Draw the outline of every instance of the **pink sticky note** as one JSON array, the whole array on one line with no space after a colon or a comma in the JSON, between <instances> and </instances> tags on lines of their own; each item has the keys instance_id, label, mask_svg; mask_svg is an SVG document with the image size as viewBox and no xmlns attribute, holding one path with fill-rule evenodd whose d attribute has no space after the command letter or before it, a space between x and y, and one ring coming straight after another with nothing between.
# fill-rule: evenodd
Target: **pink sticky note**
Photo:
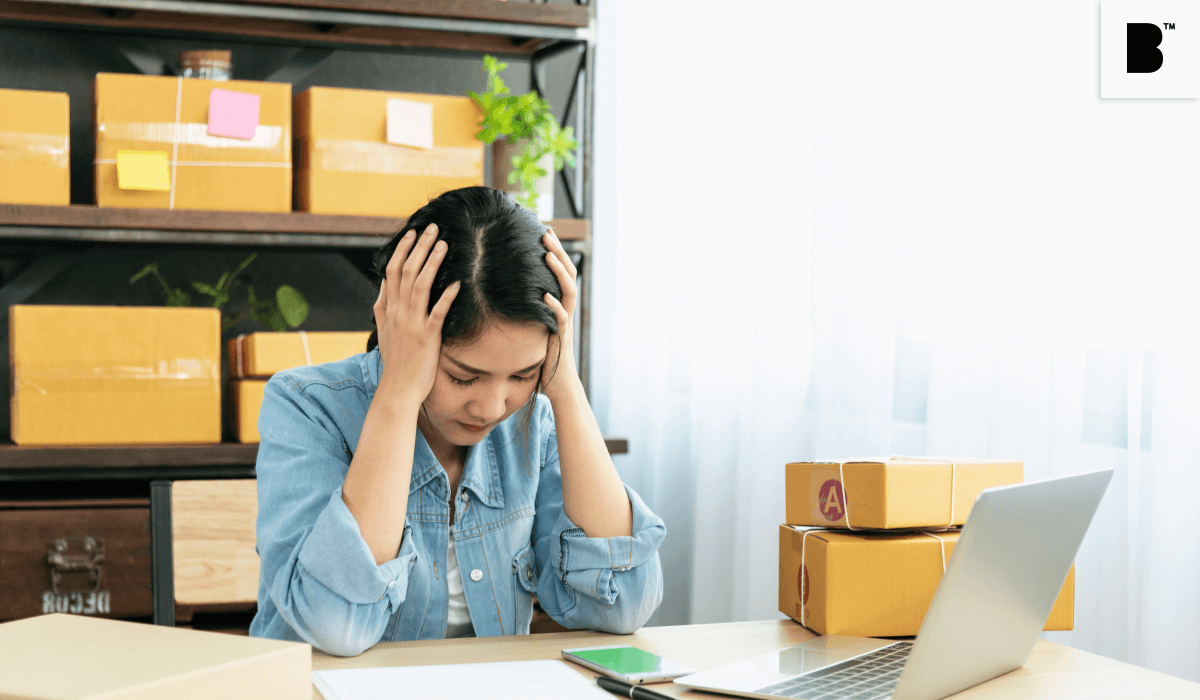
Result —
<instances>
[{"instance_id":1,"label":"pink sticky note","mask_svg":"<svg viewBox=\"0 0 1200 700\"><path fill-rule=\"evenodd\" d=\"M225 136L248 140L253 139L259 122L260 95L243 93L218 89L211 90L208 117L208 135Z\"/></svg>"}]
</instances>

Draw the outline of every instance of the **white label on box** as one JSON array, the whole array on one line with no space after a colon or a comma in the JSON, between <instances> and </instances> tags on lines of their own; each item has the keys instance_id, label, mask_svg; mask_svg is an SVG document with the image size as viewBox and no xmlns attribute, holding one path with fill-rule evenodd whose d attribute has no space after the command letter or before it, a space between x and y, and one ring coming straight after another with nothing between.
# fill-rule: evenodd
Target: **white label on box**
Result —
<instances>
[{"instance_id":1,"label":"white label on box","mask_svg":"<svg viewBox=\"0 0 1200 700\"><path fill-rule=\"evenodd\" d=\"M398 98L389 98L387 102L386 139L388 143L427 149L433 147L433 105L428 103L406 100Z\"/></svg>"}]
</instances>

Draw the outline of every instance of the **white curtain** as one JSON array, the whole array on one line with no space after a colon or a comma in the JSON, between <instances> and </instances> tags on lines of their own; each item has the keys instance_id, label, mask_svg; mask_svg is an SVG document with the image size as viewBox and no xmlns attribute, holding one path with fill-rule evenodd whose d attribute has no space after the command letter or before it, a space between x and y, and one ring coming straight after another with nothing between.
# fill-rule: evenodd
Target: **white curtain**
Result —
<instances>
[{"instance_id":1,"label":"white curtain","mask_svg":"<svg viewBox=\"0 0 1200 700\"><path fill-rule=\"evenodd\" d=\"M593 400L605 432L630 438L630 454L616 460L623 477L665 518L670 532L662 550L668 590L655 624L777 618L777 532L783 517L783 465L790 460L887 453L1020 457L1028 480L1111 467L1117 474L1078 557L1075 632L1046 634L1053 641L1200 681L1200 274L1200 107L1195 100L1103 100L1098 97L1098 3L794 2L722 2L601 1L597 109Z\"/></svg>"}]
</instances>

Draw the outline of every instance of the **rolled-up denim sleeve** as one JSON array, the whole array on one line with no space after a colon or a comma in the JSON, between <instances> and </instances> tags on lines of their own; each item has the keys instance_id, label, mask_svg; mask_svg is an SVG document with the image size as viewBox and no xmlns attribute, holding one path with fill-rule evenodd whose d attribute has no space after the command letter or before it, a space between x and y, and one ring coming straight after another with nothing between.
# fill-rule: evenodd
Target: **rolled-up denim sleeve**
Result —
<instances>
[{"instance_id":1,"label":"rolled-up denim sleeve","mask_svg":"<svg viewBox=\"0 0 1200 700\"><path fill-rule=\"evenodd\" d=\"M351 456L336 425L289 378L278 375L268 382L259 418L260 442L256 467L258 486L257 546L261 562L260 596L266 595L282 617L304 641L330 654L353 656L378 642L392 613L403 604L409 573L417 557L410 528L406 526L397 557L378 566L341 495Z\"/></svg>"},{"instance_id":2,"label":"rolled-up denim sleeve","mask_svg":"<svg viewBox=\"0 0 1200 700\"><path fill-rule=\"evenodd\" d=\"M556 621L570 628L585 628L621 634L632 633L644 625L662 601L663 581L658 549L666 534L664 522L649 509L636 492L626 486L633 513L632 535L604 538L590 538L570 520L563 507L561 476L555 431L551 430L544 445L534 527L534 543L538 572L537 601Z\"/></svg>"}]
</instances>

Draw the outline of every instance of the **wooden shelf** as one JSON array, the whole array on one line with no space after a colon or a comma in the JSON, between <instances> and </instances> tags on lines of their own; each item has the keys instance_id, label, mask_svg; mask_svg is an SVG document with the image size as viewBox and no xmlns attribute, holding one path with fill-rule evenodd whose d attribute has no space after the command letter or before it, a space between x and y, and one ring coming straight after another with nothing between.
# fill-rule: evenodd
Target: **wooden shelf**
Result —
<instances>
[{"instance_id":1,"label":"wooden shelf","mask_svg":"<svg viewBox=\"0 0 1200 700\"><path fill-rule=\"evenodd\" d=\"M391 47L527 55L558 41L581 42L592 41L588 6L492 0L75 0L0 0L0 21L77 29L141 34L235 36L310 45Z\"/></svg>"},{"instance_id":2,"label":"wooden shelf","mask_svg":"<svg viewBox=\"0 0 1200 700\"><path fill-rule=\"evenodd\" d=\"M20 446L9 443L0 444L0 470L40 467L179 467L202 466L251 466L255 463L258 445L234 443L188 445L184 444L162 445L100 445L78 446Z\"/></svg>"},{"instance_id":3,"label":"wooden shelf","mask_svg":"<svg viewBox=\"0 0 1200 700\"><path fill-rule=\"evenodd\" d=\"M404 226L406 218L308 214L301 212L278 213L107 208L85 205L53 206L0 204L0 241L64 241L134 244L182 244L377 249L390 235ZM547 222L563 240L586 240L590 233L590 221L576 219L558 219Z\"/></svg>"},{"instance_id":4,"label":"wooden shelf","mask_svg":"<svg viewBox=\"0 0 1200 700\"><path fill-rule=\"evenodd\" d=\"M20 446L9 443L0 443L0 474L7 470L26 470L40 468L96 469L101 468L252 467L256 461L258 445L235 443L206 444L47 446ZM605 442L610 454L625 454L628 450L628 444L625 438L606 437Z\"/></svg>"}]
</instances>

